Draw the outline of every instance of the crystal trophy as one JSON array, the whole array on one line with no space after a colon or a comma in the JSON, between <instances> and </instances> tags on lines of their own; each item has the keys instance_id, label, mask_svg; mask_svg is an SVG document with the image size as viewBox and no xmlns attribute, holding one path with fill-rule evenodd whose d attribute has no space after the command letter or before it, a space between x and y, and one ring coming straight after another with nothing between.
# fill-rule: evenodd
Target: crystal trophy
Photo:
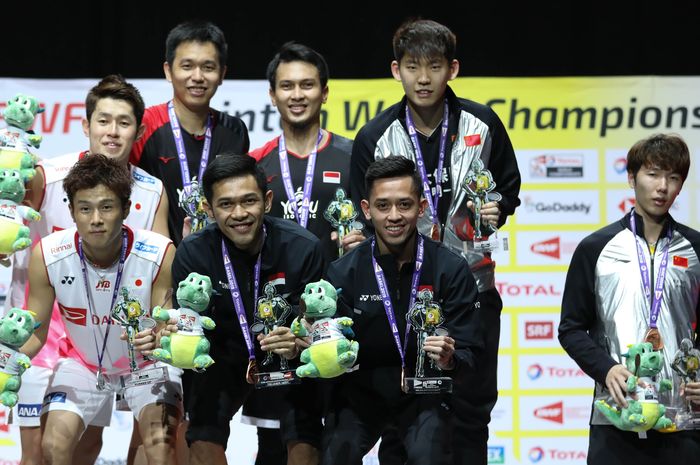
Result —
<instances>
[{"instance_id":1,"label":"crystal trophy","mask_svg":"<svg viewBox=\"0 0 700 465\"><path fill-rule=\"evenodd\" d=\"M256 302L256 309L254 322L250 330L255 334L262 334L266 335L285 322L286 318L291 314L292 308L284 298L278 295L275 286L269 282L264 285L263 294ZM273 370L275 358L273 352L269 351L259 366L257 372L253 374L255 381L255 385L257 389L294 384L298 384L300 381L296 374L294 369L290 369L286 358L279 356L278 370Z\"/></svg>"},{"instance_id":2,"label":"crystal trophy","mask_svg":"<svg viewBox=\"0 0 700 465\"><path fill-rule=\"evenodd\" d=\"M343 188L337 188L334 200L330 202L324 213L324 218L336 229L338 236L338 243L342 244L343 237L352 230L361 230L365 227L361 222L356 220L358 212L351 200L347 198L347 195ZM344 250L341 244L338 249L338 256L343 256Z\"/></svg>"},{"instance_id":3,"label":"crystal trophy","mask_svg":"<svg viewBox=\"0 0 700 465\"><path fill-rule=\"evenodd\" d=\"M187 216L191 218L191 234L205 227L208 223L208 215L203 206L204 199L205 199L202 188L198 182L196 175L192 180L189 188L178 189L178 205L185 211Z\"/></svg>"},{"instance_id":4,"label":"crystal trophy","mask_svg":"<svg viewBox=\"0 0 700 465\"><path fill-rule=\"evenodd\" d=\"M681 378L684 383L700 381L700 350L694 347L690 338L685 338L681 341L680 348L676 353L672 364L672 368ZM679 429L700 429L700 406L692 404L692 401L686 401L686 408L678 413L676 417L676 423Z\"/></svg>"},{"instance_id":5,"label":"crystal trophy","mask_svg":"<svg viewBox=\"0 0 700 465\"><path fill-rule=\"evenodd\" d=\"M485 252L490 252L499 248L498 241L496 237L497 227L490 224L482 224L481 209L485 203L502 200L502 195L496 192L491 192L495 189L496 184L490 171L484 167L483 161L479 158L475 158L472 162L465 178L461 185L463 189L467 192L468 199L472 201L474 206L474 237L473 239L474 249Z\"/></svg>"},{"instance_id":6,"label":"crystal trophy","mask_svg":"<svg viewBox=\"0 0 700 465\"><path fill-rule=\"evenodd\" d=\"M122 389L136 386L152 384L159 382L168 380L168 373L166 367L150 367L146 369L139 369L134 342L135 335L140 331L147 329L153 329L156 325L155 321L144 313L141 303L138 300L131 297L127 288L123 286L120 291L122 298L112 310L112 318L120 324L126 332L129 358L130 370L129 374L120 376L120 384Z\"/></svg>"},{"instance_id":7,"label":"crystal trophy","mask_svg":"<svg viewBox=\"0 0 700 465\"><path fill-rule=\"evenodd\" d=\"M447 335L447 330L440 325L445 321L440 305L432 299L434 294L428 289L424 289L418 292L418 300L408 312L407 319L417 334L417 345L418 349L415 373L415 377L404 377L403 389L406 393L421 394L452 393L452 378L443 376L427 377L425 363L426 353L422 348L428 336L439 335ZM434 373L440 374L442 370L438 367L436 362L431 359L429 364L431 369Z\"/></svg>"}]
</instances>

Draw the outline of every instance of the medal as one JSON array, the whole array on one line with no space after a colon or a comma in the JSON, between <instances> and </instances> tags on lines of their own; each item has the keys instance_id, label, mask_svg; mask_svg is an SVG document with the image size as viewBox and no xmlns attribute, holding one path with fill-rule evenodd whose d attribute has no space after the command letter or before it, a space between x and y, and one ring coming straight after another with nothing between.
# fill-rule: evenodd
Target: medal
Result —
<instances>
[{"instance_id":1,"label":"medal","mask_svg":"<svg viewBox=\"0 0 700 465\"><path fill-rule=\"evenodd\" d=\"M257 365L255 360L249 360L249 363L246 372L246 381L250 384L255 384L256 380L256 375L258 372Z\"/></svg>"},{"instance_id":2,"label":"medal","mask_svg":"<svg viewBox=\"0 0 700 465\"><path fill-rule=\"evenodd\" d=\"M100 369L98 369L96 373L96 380L97 378L96 384L96 388L100 391L101 391L105 390L106 386L106 382L103 374L102 373Z\"/></svg>"},{"instance_id":3,"label":"medal","mask_svg":"<svg viewBox=\"0 0 700 465\"><path fill-rule=\"evenodd\" d=\"M651 343L654 350L661 350L664 346L660 333L657 328L650 328L647 332L644 338L644 342L648 342Z\"/></svg>"},{"instance_id":4,"label":"medal","mask_svg":"<svg viewBox=\"0 0 700 465\"><path fill-rule=\"evenodd\" d=\"M431 238L435 241L440 241L440 229L438 225L434 223L431 228Z\"/></svg>"}]
</instances>

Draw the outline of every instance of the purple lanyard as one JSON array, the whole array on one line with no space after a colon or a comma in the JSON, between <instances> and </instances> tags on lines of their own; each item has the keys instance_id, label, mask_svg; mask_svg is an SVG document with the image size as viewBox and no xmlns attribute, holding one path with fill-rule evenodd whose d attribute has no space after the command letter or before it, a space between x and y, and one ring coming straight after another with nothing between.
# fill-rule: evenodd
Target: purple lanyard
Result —
<instances>
[{"instance_id":1,"label":"purple lanyard","mask_svg":"<svg viewBox=\"0 0 700 465\"><path fill-rule=\"evenodd\" d=\"M128 244L128 239L126 231L122 230L122 245L120 255L119 262L110 308L110 318L111 316L111 309L114 307L118 294L123 272ZM87 295L89 311L91 315L96 315L94 309L95 306L92 297L92 293L88 283L88 276L85 262L85 258L82 245L82 238L78 237L78 252L81 264L81 268L84 280L84 284ZM95 333L93 331L93 335L95 342L96 350L98 354L98 373L102 368L102 361L106 350L106 346L111 325L111 322L107 327L104 338L101 351L100 351Z\"/></svg>"},{"instance_id":2,"label":"purple lanyard","mask_svg":"<svg viewBox=\"0 0 700 465\"><path fill-rule=\"evenodd\" d=\"M437 207L439 199L442 195L442 177L448 128L448 120L449 112L447 98L444 103L444 111L441 126L441 133L439 151L439 157L435 182L436 186L435 195L431 195L431 191L425 166L417 134L408 105L405 110L408 132L414 147L417 167L421 177L424 195L428 202L432 215L432 222L437 225L439 223Z\"/></svg>"},{"instance_id":3,"label":"purple lanyard","mask_svg":"<svg viewBox=\"0 0 700 465\"><path fill-rule=\"evenodd\" d=\"M659 314L661 309L661 304L668 262L668 255L673 233L672 229L669 225L667 233L667 243L665 244L653 295L651 295L650 280L650 271L647 265L644 251L641 245L641 241L636 232L636 222L633 208L630 217L630 224L635 240L637 251L638 263L642 280L645 295L647 299L651 299L650 320L650 328L657 328Z\"/></svg>"},{"instance_id":4,"label":"purple lanyard","mask_svg":"<svg viewBox=\"0 0 700 465\"><path fill-rule=\"evenodd\" d=\"M371 244L372 262L376 280L382 299L386 314L391 327L392 333L402 361L402 368L405 368L405 360L406 346L411 325L409 321L406 321L404 343L402 345L391 298L389 294L385 276L381 267L377 262L374 256L376 238L373 238ZM424 256L424 238L419 234L417 234L417 248L414 273L413 271L411 293L409 303L409 310L415 304L422 267Z\"/></svg>"},{"instance_id":5,"label":"purple lanyard","mask_svg":"<svg viewBox=\"0 0 700 465\"><path fill-rule=\"evenodd\" d=\"M255 360L255 355L253 342L247 321L246 313L239 288L231 262L229 253L222 237L221 245L223 260L229 285L230 292L243 336L245 341L249 356L249 360ZM257 302L260 285L260 277L262 249L258 255L254 271L254 297L253 301ZM266 234L263 225L263 247Z\"/></svg>"},{"instance_id":6,"label":"purple lanyard","mask_svg":"<svg viewBox=\"0 0 700 465\"><path fill-rule=\"evenodd\" d=\"M177 116L175 111L172 99L168 104L169 117L178 155L184 191L189 194L192 179L190 175L189 169L182 133ZM212 116L209 112L207 119L205 134L205 140L200 161L198 176L200 183L204 172L207 167L211 143L212 121Z\"/></svg>"},{"instance_id":7,"label":"purple lanyard","mask_svg":"<svg viewBox=\"0 0 700 465\"><path fill-rule=\"evenodd\" d=\"M308 219L315 166L318 148L322 138L322 132L320 129L318 138L315 146L308 158L303 190L303 195L301 211L297 211L296 204L296 199L292 182L285 141L284 134L280 135L279 140L279 157L282 179L285 189L293 214L299 225L306 229L308 223Z\"/></svg>"}]
</instances>

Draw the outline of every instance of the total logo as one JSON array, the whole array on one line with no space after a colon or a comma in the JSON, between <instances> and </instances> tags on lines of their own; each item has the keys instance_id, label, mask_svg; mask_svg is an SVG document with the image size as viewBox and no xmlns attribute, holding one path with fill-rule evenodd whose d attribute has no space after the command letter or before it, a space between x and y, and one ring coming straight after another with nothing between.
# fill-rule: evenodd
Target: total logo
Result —
<instances>
[{"instance_id":1,"label":"total logo","mask_svg":"<svg viewBox=\"0 0 700 465\"><path fill-rule=\"evenodd\" d=\"M531 463L537 463L546 458L555 461L585 461L587 458L587 452L580 450L548 449L546 451L541 447L532 447L528 453L528 457Z\"/></svg>"},{"instance_id":2,"label":"total logo","mask_svg":"<svg viewBox=\"0 0 700 465\"><path fill-rule=\"evenodd\" d=\"M618 158L613 161L613 170L618 174L622 174L626 172L627 170L627 162L626 158L622 157Z\"/></svg>"},{"instance_id":3,"label":"total logo","mask_svg":"<svg viewBox=\"0 0 700 465\"><path fill-rule=\"evenodd\" d=\"M499 294L514 297L524 297L539 296L543 297L560 296L561 292L556 289L554 284L520 284L504 282L497 282L496 284Z\"/></svg>"},{"instance_id":4,"label":"total logo","mask_svg":"<svg viewBox=\"0 0 700 465\"><path fill-rule=\"evenodd\" d=\"M526 372L528 377L532 380L535 380L541 377L544 371L541 365L537 364L534 364L529 366Z\"/></svg>"},{"instance_id":5,"label":"total logo","mask_svg":"<svg viewBox=\"0 0 700 465\"><path fill-rule=\"evenodd\" d=\"M543 367L539 364L531 364L526 371L528 377L533 380L540 378L543 374L551 378L571 378L586 377L587 375L579 368L549 366Z\"/></svg>"}]
</instances>

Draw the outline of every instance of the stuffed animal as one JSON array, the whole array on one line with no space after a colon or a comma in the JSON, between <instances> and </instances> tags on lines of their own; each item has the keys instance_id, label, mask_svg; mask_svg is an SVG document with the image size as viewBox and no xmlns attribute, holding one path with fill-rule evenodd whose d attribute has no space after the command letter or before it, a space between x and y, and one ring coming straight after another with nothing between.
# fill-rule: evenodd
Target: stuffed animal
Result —
<instances>
[{"instance_id":1,"label":"stuffed animal","mask_svg":"<svg viewBox=\"0 0 700 465\"><path fill-rule=\"evenodd\" d=\"M311 326L311 346L302 351L300 359L304 364L298 367L296 371L297 376L304 377L334 378L342 374L355 363L359 351L358 342L349 340L355 335L350 327L354 322L349 317L333 318L337 308L337 293L335 288L325 280L306 284L304 293L301 297L304 318ZM297 317L293 322L290 329L295 336L306 337L309 333Z\"/></svg>"},{"instance_id":2,"label":"stuffed animal","mask_svg":"<svg viewBox=\"0 0 700 465\"><path fill-rule=\"evenodd\" d=\"M191 272L188 277L179 283L176 295L180 308L167 310L158 306L153 309L152 316L155 320L166 322L171 318L177 319L178 331L170 336L161 337L161 347L153 352L152 358L168 363L176 367L198 371L203 371L215 362L209 355L210 343L204 336L203 329L211 330L215 329L215 322L210 318L198 314L207 309L212 293L212 286L210 277Z\"/></svg>"},{"instance_id":3,"label":"stuffed animal","mask_svg":"<svg viewBox=\"0 0 700 465\"><path fill-rule=\"evenodd\" d=\"M30 359L24 354L17 352L19 348L26 343L38 325L35 321L33 312L28 311L13 307L0 321L0 403L8 407L13 407L18 401L18 392L21 385L21 375L31 366Z\"/></svg>"},{"instance_id":4,"label":"stuffed animal","mask_svg":"<svg viewBox=\"0 0 700 465\"><path fill-rule=\"evenodd\" d=\"M30 237L30 229L23 224L23 220L32 221L39 221L41 216L38 212L28 206L20 205L25 195L25 181L18 170L0 170L0 254L8 255L28 247L33 243Z\"/></svg>"},{"instance_id":5,"label":"stuffed animal","mask_svg":"<svg viewBox=\"0 0 700 465\"><path fill-rule=\"evenodd\" d=\"M658 402L658 394L672 389L672 380L656 378L662 369L663 357L658 351L654 351L651 343L645 342L629 346L628 354L624 354L628 370L635 374L627 379L627 392L635 395L637 399L627 398L628 408L612 406L602 399L595 401L595 406L616 427L625 431L643 432L651 429L660 430L668 430L673 428L673 421L665 416L666 409L664 405Z\"/></svg>"},{"instance_id":6,"label":"stuffed animal","mask_svg":"<svg viewBox=\"0 0 700 465\"><path fill-rule=\"evenodd\" d=\"M22 94L17 94L13 99L9 100L3 114L7 127L0 132L0 146L4 146L14 148L19 151L27 151L27 145L38 149L42 140L42 136L33 133L30 129L35 121L36 115L44 111L44 108L40 107L36 98Z\"/></svg>"}]
</instances>

